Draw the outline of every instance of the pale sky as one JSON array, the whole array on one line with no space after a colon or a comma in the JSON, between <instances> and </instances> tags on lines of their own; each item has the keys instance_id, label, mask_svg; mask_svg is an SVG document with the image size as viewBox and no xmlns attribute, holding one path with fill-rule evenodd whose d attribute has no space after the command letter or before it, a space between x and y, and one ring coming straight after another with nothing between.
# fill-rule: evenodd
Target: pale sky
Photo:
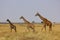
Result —
<instances>
[{"instance_id":1,"label":"pale sky","mask_svg":"<svg viewBox=\"0 0 60 40\"><path fill-rule=\"evenodd\" d=\"M41 21L38 16L37 18L35 15L38 11L43 17L44 17L53 22L60 22L60 0L0 0L0 22L6 22L6 19L10 19L10 21L15 22L23 22L23 20L18 19L22 16L24 16L28 21L32 22L33 21L37 22L41 22Z\"/></svg>"}]
</instances>

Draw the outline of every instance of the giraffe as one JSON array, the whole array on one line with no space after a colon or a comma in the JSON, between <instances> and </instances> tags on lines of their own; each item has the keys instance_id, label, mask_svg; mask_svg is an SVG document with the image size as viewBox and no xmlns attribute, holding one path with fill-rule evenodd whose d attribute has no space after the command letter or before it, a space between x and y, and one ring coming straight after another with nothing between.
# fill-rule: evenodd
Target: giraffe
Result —
<instances>
[{"instance_id":1,"label":"giraffe","mask_svg":"<svg viewBox=\"0 0 60 40\"><path fill-rule=\"evenodd\" d=\"M27 28L30 32L30 29L32 29L34 33L35 31L35 30L34 26L35 28L34 24L33 24L28 21L22 16L21 15L20 19L23 19L24 23L28 24L27 25Z\"/></svg>"},{"instance_id":2,"label":"giraffe","mask_svg":"<svg viewBox=\"0 0 60 40\"><path fill-rule=\"evenodd\" d=\"M49 26L49 31L52 31L52 22L42 16L37 12L35 15L35 16L39 16L39 17L43 22L44 26L41 30L43 30L44 27L45 29L46 32L46 26Z\"/></svg>"},{"instance_id":3,"label":"giraffe","mask_svg":"<svg viewBox=\"0 0 60 40\"><path fill-rule=\"evenodd\" d=\"M12 33L12 29L14 29L16 33L17 31L16 30L16 26L11 23L9 19L7 19L7 22L9 22L11 31Z\"/></svg>"}]
</instances>

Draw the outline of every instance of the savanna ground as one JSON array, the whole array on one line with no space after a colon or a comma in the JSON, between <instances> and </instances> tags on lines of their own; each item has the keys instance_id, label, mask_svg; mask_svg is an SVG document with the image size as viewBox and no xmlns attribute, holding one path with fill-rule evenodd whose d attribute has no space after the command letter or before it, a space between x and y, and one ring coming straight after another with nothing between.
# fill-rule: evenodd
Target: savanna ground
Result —
<instances>
[{"instance_id":1,"label":"savanna ground","mask_svg":"<svg viewBox=\"0 0 60 40\"><path fill-rule=\"evenodd\" d=\"M26 27L26 24L13 24L16 25L17 29L17 32L14 32L14 30L11 32L10 33L9 24L0 24L0 40L60 40L60 24L54 24L54 26L52 28L52 32L49 32L48 28L49 29L47 26L47 31L43 30L42 32L41 29L43 26L43 24L35 24L34 23L35 27L36 32L32 32L32 30L29 32Z\"/></svg>"}]
</instances>

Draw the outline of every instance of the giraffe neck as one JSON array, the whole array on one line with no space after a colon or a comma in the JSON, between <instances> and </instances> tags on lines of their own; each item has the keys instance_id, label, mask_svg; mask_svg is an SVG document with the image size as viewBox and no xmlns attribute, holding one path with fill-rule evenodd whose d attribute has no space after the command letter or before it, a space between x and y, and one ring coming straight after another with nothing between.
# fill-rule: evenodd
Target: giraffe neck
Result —
<instances>
[{"instance_id":1,"label":"giraffe neck","mask_svg":"<svg viewBox=\"0 0 60 40\"><path fill-rule=\"evenodd\" d=\"M38 15L40 19L44 21L45 19L43 16L39 15Z\"/></svg>"},{"instance_id":2,"label":"giraffe neck","mask_svg":"<svg viewBox=\"0 0 60 40\"><path fill-rule=\"evenodd\" d=\"M28 21L24 18L22 18L25 23L31 23Z\"/></svg>"},{"instance_id":3,"label":"giraffe neck","mask_svg":"<svg viewBox=\"0 0 60 40\"><path fill-rule=\"evenodd\" d=\"M9 20L8 22L12 25L12 24Z\"/></svg>"}]
</instances>

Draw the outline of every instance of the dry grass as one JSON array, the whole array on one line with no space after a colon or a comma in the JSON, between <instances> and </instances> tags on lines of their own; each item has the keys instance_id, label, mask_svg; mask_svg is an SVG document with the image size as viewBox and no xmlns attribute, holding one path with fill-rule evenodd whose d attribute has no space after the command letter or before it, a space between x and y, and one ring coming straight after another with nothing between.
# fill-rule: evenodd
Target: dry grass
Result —
<instances>
[{"instance_id":1,"label":"dry grass","mask_svg":"<svg viewBox=\"0 0 60 40\"><path fill-rule=\"evenodd\" d=\"M32 32L32 29L29 33L26 27L26 24L13 24L16 25L17 29L17 30L16 34L13 29L13 32L10 32L9 25L10 24L0 24L0 40L60 40L60 25L59 24L55 24L55 26L53 28L52 32L49 32L48 28L47 26L47 31L45 33L44 29L42 32L41 29L43 25L44 24L35 24L36 27L35 28L36 32Z\"/></svg>"}]
</instances>

